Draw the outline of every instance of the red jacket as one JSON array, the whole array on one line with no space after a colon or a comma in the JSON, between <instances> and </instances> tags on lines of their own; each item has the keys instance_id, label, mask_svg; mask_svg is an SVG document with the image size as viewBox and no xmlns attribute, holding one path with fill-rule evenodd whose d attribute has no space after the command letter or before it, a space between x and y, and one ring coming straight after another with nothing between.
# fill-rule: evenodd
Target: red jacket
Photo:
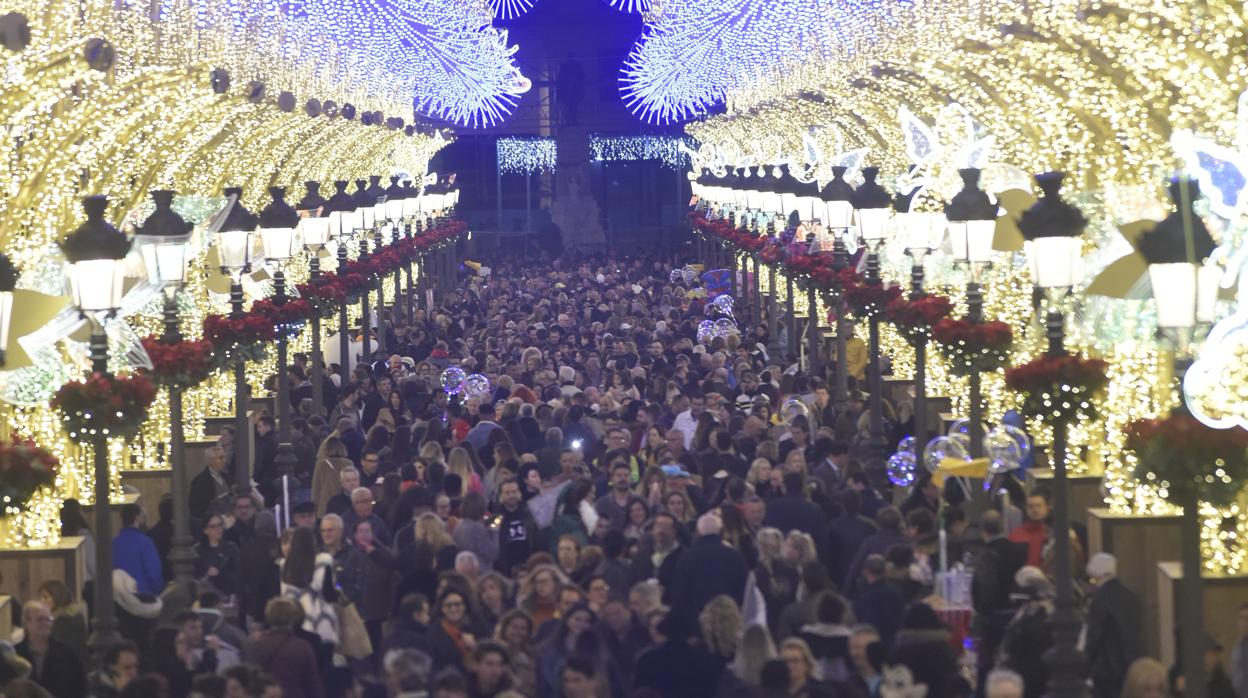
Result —
<instances>
[{"instance_id":1,"label":"red jacket","mask_svg":"<svg viewBox=\"0 0 1248 698\"><path fill-rule=\"evenodd\" d=\"M1043 549L1049 538L1049 530L1046 523L1028 520L1010 532L1009 541L1028 544L1028 548L1026 565L1043 568Z\"/></svg>"}]
</instances>

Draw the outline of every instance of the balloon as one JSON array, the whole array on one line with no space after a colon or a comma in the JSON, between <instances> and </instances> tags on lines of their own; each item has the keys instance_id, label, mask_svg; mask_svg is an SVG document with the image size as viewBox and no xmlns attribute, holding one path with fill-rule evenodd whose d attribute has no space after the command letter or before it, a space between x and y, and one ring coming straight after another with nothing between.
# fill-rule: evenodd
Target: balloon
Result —
<instances>
[{"instance_id":1,"label":"balloon","mask_svg":"<svg viewBox=\"0 0 1248 698\"><path fill-rule=\"evenodd\" d=\"M715 337L716 329L714 322L706 319L699 324L697 332L697 341L700 343L704 343L708 342Z\"/></svg>"},{"instance_id":2,"label":"balloon","mask_svg":"<svg viewBox=\"0 0 1248 698\"><path fill-rule=\"evenodd\" d=\"M672 283L681 283L683 279L683 275L682 270L678 269L673 269L669 276L669 281Z\"/></svg>"},{"instance_id":3,"label":"balloon","mask_svg":"<svg viewBox=\"0 0 1248 698\"><path fill-rule=\"evenodd\" d=\"M1009 435L1018 443L1020 451L1019 461L1024 461L1031 455L1032 447L1031 439L1024 429L1010 424L1003 424L999 428Z\"/></svg>"},{"instance_id":4,"label":"balloon","mask_svg":"<svg viewBox=\"0 0 1248 698\"><path fill-rule=\"evenodd\" d=\"M892 455L887 462L886 467L887 476L892 484L899 487L907 487L913 485L917 478L916 473L916 461L913 453L905 452L899 452Z\"/></svg>"},{"instance_id":5,"label":"balloon","mask_svg":"<svg viewBox=\"0 0 1248 698\"><path fill-rule=\"evenodd\" d=\"M800 416L805 417L809 420L809 410L806 404L799 399L794 398L790 398L783 403L781 409L781 417L786 425L791 425L796 418Z\"/></svg>"},{"instance_id":6,"label":"balloon","mask_svg":"<svg viewBox=\"0 0 1248 698\"><path fill-rule=\"evenodd\" d=\"M463 384L466 378L466 374L464 370L457 366L453 366L444 370L441 375L441 385L444 391L449 395L459 394L463 389Z\"/></svg>"},{"instance_id":7,"label":"balloon","mask_svg":"<svg viewBox=\"0 0 1248 698\"><path fill-rule=\"evenodd\" d=\"M685 284L691 284L699 277L696 271L687 267L681 270L683 280Z\"/></svg>"},{"instance_id":8,"label":"balloon","mask_svg":"<svg viewBox=\"0 0 1248 698\"><path fill-rule=\"evenodd\" d=\"M988 467L988 472L992 475L1002 475L1017 469L1021 466L1018 461L1013 459L1004 459L1000 460L994 459Z\"/></svg>"},{"instance_id":9,"label":"balloon","mask_svg":"<svg viewBox=\"0 0 1248 698\"><path fill-rule=\"evenodd\" d=\"M484 397L490 394L491 390L490 380L482 374L477 373L469 375L463 380L463 387L464 391L468 397Z\"/></svg>"},{"instance_id":10,"label":"balloon","mask_svg":"<svg viewBox=\"0 0 1248 698\"><path fill-rule=\"evenodd\" d=\"M898 448L898 453L908 453L913 455L917 455L918 441L916 436L907 436L900 440Z\"/></svg>"},{"instance_id":11,"label":"balloon","mask_svg":"<svg viewBox=\"0 0 1248 698\"><path fill-rule=\"evenodd\" d=\"M721 318L713 322L714 331L714 335L718 337L725 338L733 334L737 334L739 331L735 322L727 318Z\"/></svg>"},{"instance_id":12,"label":"balloon","mask_svg":"<svg viewBox=\"0 0 1248 698\"><path fill-rule=\"evenodd\" d=\"M969 460L967 450L960 440L945 436L937 436L928 442L924 450L924 464L929 471L935 472L941 465L943 460L947 459L964 460Z\"/></svg>"},{"instance_id":13,"label":"balloon","mask_svg":"<svg viewBox=\"0 0 1248 698\"><path fill-rule=\"evenodd\" d=\"M719 295L712 301L711 306L714 310L726 316L730 319L734 317L733 311L734 305L734 299L728 295Z\"/></svg>"},{"instance_id":14,"label":"balloon","mask_svg":"<svg viewBox=\"0 0 1248 698\"><path fill-rule=\"evenodd\" d=\"M985 437L984 444L985 453L992 462L1003 461L1011 461L1017 464L1021 458L1021 447L1014 437L1000 426L989 431Z\"/></svg>"}]
</instances>

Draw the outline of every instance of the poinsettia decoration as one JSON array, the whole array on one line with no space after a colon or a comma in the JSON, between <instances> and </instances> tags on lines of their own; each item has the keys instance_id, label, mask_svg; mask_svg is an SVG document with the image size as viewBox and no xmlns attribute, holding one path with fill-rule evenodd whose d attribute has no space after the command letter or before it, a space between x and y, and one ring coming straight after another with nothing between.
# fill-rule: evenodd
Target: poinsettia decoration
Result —
<instances>
[{"instance_id":1,"label":"poinsettia decoration","mask_svg":"<svg viewBox=\"0 0 1248 698\"><path fill-rule=\"evenodd\" d=\"M1051 356L1043 355L1024 364L1007 370L1005 376L1006 387L1023 394L1022 410L1028 415L1041 417L1051 422L1065 423L1080 415L1090 418L1096 418L1094 396L1104 388L1108 381L1107 370L1108 365L1105 361L1071 355Z\"/></svg>"},{"instance_id":2,"label":"poinsettia decoration","mask_svg":"<svg viewBox=\"0 0 1248 698\"><path fill-rule=\"evenodd\" d=\"M209 340L165 342L155 337L142 338L141 343L153 366L147 373L158 386L172 389L183 390L197 385L208 378L214 368L213 362L214 346Z\"/></svg>"},{"instance_id":3,"label":"poinsettia decoration","mask_svg":"<svg viewBox=\"0 0 1248 698\"><path fill-rule=\"evenodd\" d=\"M1192 506L1200 500L1219 505L1231 504L1238 496L1248 476L1248 432L1241 428L1215 429L1205 425L1183 410L1176 410L1165 418L1135 421L1126 427L1126 447L1136 454L1137 462L1135 474L1138 479L1159 486L1168 500L1180 506Z\"/></svg>"},{"instance_id":4,"label":"poinsettia decoration","mask_svg":"<svg viewBox=\"0 0 1248 698\"><path fill-rule=\"evenodd\" d=\"M59 462L56 457L28 440L11 441L0 441L0 518L22 511L38 489L54 485Z\"/></svg>"},{"instance_id":5,"label":"poinsettia decoration","mask_svg":"<svg viewBox=\"0 0 1248 698\"><path fill-rule=\"evenodd\" d=\"M234 318L217 315L207 316L203 322L204 336L215 346L214 361L217 367L233 366L241 362L263 360L268 346L276 337L274 325L270 318L256 313L247 313L240 317Z\"/></svg>"},{"instance_id":6,"label":"poinsettia decoration","mask_svg":"<svg viewBox=\"0 0 1248 698\"><path fill-rule=\"evenodd\" d=\"M902 292L899 287L887 285L880 283L856 283L845 287L843 294L846 304L851 312L860 319L867 319L881 317L889 305L901 297Z\"/></svg>"},{"instance_id":7,"label":"poinsettia decoration","mask_svg":"<svg viewBox=\"0 0 1248 698\"><path fill-rule=\"evenodd\" d=\"M95 373L85 381L72 381L65 384L55 393L51 405L61 413L64 428L71 438L99 435L129 439L137 433L147 417L148 408L157 394L153 382L143 375L115 376Z\"/></svg>"},{"instance_id":8,"label":"poinsettia decoration","mask_svg":"<svg viewBox=\"0 0 1248 698\"><path fill-rule=\"evenodd\" d=\"M978 373L996 371L1006 363L1013 340L1010 325L999 321L977 322L966 319L944 318L932 327L932 337L944 350L949 362L950 371L956 375L967 376Z\"/></svg>"},{"instance_id":9,"label":"poinsettia decoration","mask_svg":"<svg viewBox=\"0 0 1248 698\"><path fill-rule=\"evenodd\" d=\"M299 299L286 299L280 303L270 300L258 300L253 303L251 313L265 318L273 325L275 333L280 332L292 338L298 335L304 325L311 317L314 311L312 304L301 298Z\"/></svg>"},{"instance_id":10,"label":"poinsettia decoration","mask_svg":"<svg viewBox=\"0 0 1248 698\"><path fill-rule=\"evenodd\" d=\"M336 276L327 277L322 276L312 282L301 284L297 286L298 295L310 304L314 312L323 318L331 318L337 310L338 306L345 302L347 297L346 291L343 285Z\"/></svg>"},{"instance_id":11,"label":"poinsettia decoration","mask_svg":"<svg viewBox=\"0 0 1248 698\"><path fill-rule=\"evenodd\" d=\"M950 315L954 308L953 303L945 296L927 294L914 298L908 298L900 295L888 304L884 312L884 319L894 325L902 336L913 346L925 344L931 339L933 326Z\"/></svg>"}]
</instances>

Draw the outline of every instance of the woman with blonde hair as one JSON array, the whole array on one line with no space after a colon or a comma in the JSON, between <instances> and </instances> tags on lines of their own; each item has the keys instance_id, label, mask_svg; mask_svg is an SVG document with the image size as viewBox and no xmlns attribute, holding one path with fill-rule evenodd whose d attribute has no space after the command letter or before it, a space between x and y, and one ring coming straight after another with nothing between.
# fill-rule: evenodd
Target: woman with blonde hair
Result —
<instances>
[{"instance_id":1,"label":"woman with blonde hair","mask_svg":"<svg viewBox=\"0 0 1248 698\"><path fill-rule=\"evenodd\" d=\"M754 623L746 627L737 646L731 669L736 678L748 686L758 686L762 667L769 661L777 658L777 651L769 631L765 625Z\"/></svg>"},{"instance_id":2,"label":"woman with blonde hair","mask_svg":"<svg viewBox=\"0 0 1248 698\"><path fill-rule=\"evenodd\" d=\"M1169 694L1166 667L1159 661L1149 657L1142 657L1137 659L1131 664L1126 673L1121 698L1167 698Z\"/></svg>"},{"instance_id":3,"label":"woman with blonde hair","mask_svg":"<svg viewBox=\"0 0 1248 698\"><path fill-rule=\"evenodd\" d=\"M799 697L809 697L827 695L826 687L821 683L817 664L807 643L800 638L792 637L783 641L779 648L779 657L789 669L789 696Z\"/></svg>"},{"instance_id":4,"label":"woman with blonde hair","mask_svg":"<svg viewBox=\"0 0 1248 698\"><path fill-rule=\"evenodd\" d=\"M816 547L813 538L808 534L795 529L789 532L785 539L782 553L785 561L799 570L809 563L817 561Z\"/></svg>"},{"instance_id":5,"label":"woman with blonde hair","mask_svg":"<svg viewBox=\"0 0 1248 698\"><path fill-rule=\"evenodd\" d=\"M464 486L464 495L470 492L477 493L483 493L484 489L481 479L474 470L472 457L468 450L462 447L456 447L451 450L447 460L446 473L459 475Z\"/></svg>"},{"instance_id":6,"label":"woman with blonde hair","mask_svg":"<svg viewBox=\"0 0 1248 698\"><path fill-rule=\"evenodd\" d=\"M421 445L419 452L419 457L427 461L431 462L435 461L441 463L445 461L445 454L442 445L436 441L427 441Z\"/></svg>"},{"instance_id":7,"label":"woman with blonde hair","mask_svg":"<svg viewBox=\"0 0 1248 698\"><path fill-rule=\"evenodd\" d=\"M753 571L755 583L765 602L768 627L777 627L781 612L796 601L796 596L800 581L800 576L797 570L783 560L783 535L778 529L767 527L760 530L756 535L756 542L759 556L759 560Z\"/></svg>"},{"instance_id":8,"label":"woman with blonde hair","mask_svg":"<svg viewBox=\"0 0 1248 698\"><path fill-rule=\"evenodd\" d=\"M757 459L766 459L773 467L780 462L779 449L778 443L773 440L767 440L758 444L755 454Z\"/></svg>"},{"instance_id":9,"label":"woman with blonde hair","mask_svg":"<svg viewBox=\"0 0 1248 698\"><path fill-rule=\"evenodd\" d=\"M415 518L412 537L402 536L396 543L396 555L403 578L398 593L399 598L410 592L418 592L430 599L436 598L437 582L439 573L454 569L455 560L458 550L444 522L435 513L425 512Z\"/></svg>"},{"instance_id":10,"label":"woman with blonde hair","mask_svg":"<svg viewBox=\"0 0 1248 698\"><path fill-rule=\"evenodd\" d=\"M328 502L336 495L342 491L340 472L347 467L353 467L353 462L349 459L347 450L341 439L335 436L329 436L322 443L318 450L317 461L313 474L312 487L312 499L315 505L317 516L322 518L327 512Z\"/></svg>"},{"instance_id":11,"label":"woman with blonde hair","mask_svg":"<svg viewBox=\"0 0 1248 698\"><path fill-rule=\"evenodd\" d=\"M767 458L760 457L754 459L747 473L746 479L746 483L753 488L754 493L761 497L765 497L770 493L771 487L771 476L772 464Z\"/></svg>"},{"instance_id":12,"label":"woman with blonde hair","mask_svg":"<svg viewBox=\"0 0 1248 698\"><path fill-rule=\"evenodd\" d=\"M733 658L738 649L743 626L743 618L735 600L726 595L719 595L710 600L699 615L699 624L704 648L719 668L726 666Z\"/></svg>"},{"instance_id":13,"label":"woman with blonde hair","mask_svg":"<svg viewBox=\"0 0 1248 698\"><path fill-rule=\"evenodd\" d=\"M549 564L536 565L522 580L519 593L517 597L517 607L528 614L536 627L555 617L559 595L562 588L570 583L566 577L555 565Z\"/></svg>"}]
</instances>

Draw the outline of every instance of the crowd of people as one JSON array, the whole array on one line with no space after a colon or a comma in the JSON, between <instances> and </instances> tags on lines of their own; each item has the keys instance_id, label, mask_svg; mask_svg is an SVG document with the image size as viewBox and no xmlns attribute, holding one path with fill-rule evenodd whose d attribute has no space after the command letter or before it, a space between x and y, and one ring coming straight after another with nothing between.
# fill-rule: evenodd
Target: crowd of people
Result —
<instances>
[{"instance_id":1,"label":"crowd of people","mask_svg":"<svg viewBox=\"0 0 1248 698\"><path fill-rule=\"evenodd\" d=\"M674 258L606 256L576 260L497 259L486 277L467 269L434 307L382 322L389 352L328 376L325 405L314 405L307 357L296 356L291 367L293 473L279 467L279 429L268 413L254 418L254 489L233 490L237 435L225 428L189 490L194 536L193 584L174 584L171 499L159 503L159 520L149 525L139 506L126 506L113 548L120 640L91 657L81 591L52 580L21 606L20 631L0 664L0 685L8 698L427 696L436 698L821 697L1031 698L1045 694L1053 594L1047 492L1002 481L1004 497L977 503L922 477L907 493L862 467L869 432L860 383L843 403L832 401L825 376L806 375L750 307L735 310L740 331L699 336L699 325L725 313L678 273ZM1182 684L1154 660L1141 658L1140 600L1115 577L1115 559L1100 553L1087 561L1085 653L1091 692L1099 698L1163 696ZM1228 677L1211 647L1212 695L1246 695L1248 667L1238 649ZM940 559L969 583L973 615L942 593ZM887 432L894 443L911 427L903 397L887 405ZM90 537L90 528L75 501L63 510L64 533ZM453 365L490 380L466 389L443 375Z\"/></svg>"}]
</instances>

